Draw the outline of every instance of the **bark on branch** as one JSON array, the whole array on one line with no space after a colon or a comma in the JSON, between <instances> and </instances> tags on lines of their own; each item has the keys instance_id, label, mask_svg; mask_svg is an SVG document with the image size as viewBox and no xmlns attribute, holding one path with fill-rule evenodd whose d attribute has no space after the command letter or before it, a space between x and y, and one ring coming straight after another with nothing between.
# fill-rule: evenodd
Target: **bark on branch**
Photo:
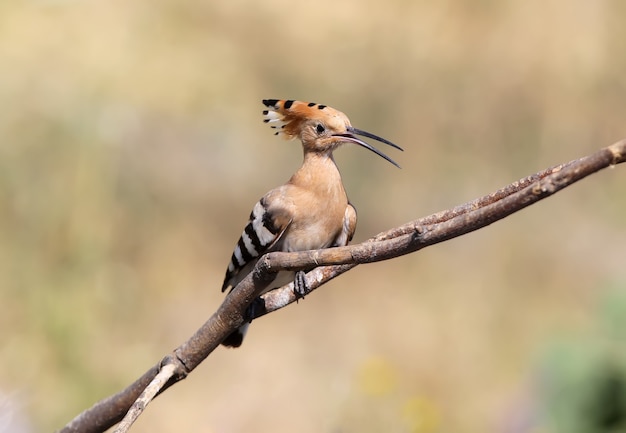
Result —
<instances>
[{"instance_id":1,"label":"bark on branch","mask_svg":"<svg viewBox=\"0 0 626 433\"><path fill-rule=\"evenodd\" d=\"M306 274L309 292L358 265L395 258L484 227L547 197L597 171L624 162L626 158L626 138L591 155L563 164L555 166L517 181L495 192L451 209L418 219L380 234L363 243L344 247L291 253L276 252L265 255L250 274L227 296L219 308L192 337L141 376L138 380L122 391L99 402L79 415L61 429L61 433L80 432L93 433L102 432L119 422L144 390L164 367L168 366L168 379L163 380L159 393L188 375L234 330L244 323L247 310L251 303L256 302L249 319L253 319L286 306L296 300L292 284L270 292L258 299L258 295L270 283L272 274L281 270L303 270L316 268ZM148 402L141 402L142 409Z\"/></svg>"}]
</instances>

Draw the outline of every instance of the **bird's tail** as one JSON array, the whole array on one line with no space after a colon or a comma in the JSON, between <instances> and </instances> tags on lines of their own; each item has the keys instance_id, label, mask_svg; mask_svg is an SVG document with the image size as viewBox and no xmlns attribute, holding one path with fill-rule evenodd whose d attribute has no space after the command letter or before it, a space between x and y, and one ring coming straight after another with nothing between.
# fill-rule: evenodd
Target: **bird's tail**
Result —
<instances>
[{"instance_id":1,"label":"bird's tail","mask_svg":"<svg viewBox=\"0 0 626 433\"><path fill-rule=\"evenodd\" d=\"M223 340L221 344L227 347L231 347L235 348L240 347L242 343L245 335L249 326L249 323L246 323L233 332Z\"/></svg>"}]
</instances>

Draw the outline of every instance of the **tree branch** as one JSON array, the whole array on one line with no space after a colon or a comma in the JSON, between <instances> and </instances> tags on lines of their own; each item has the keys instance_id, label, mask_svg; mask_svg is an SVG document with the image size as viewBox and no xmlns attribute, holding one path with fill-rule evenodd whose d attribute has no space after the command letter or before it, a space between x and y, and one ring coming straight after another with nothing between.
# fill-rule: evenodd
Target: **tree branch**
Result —
<instances>
[{"instance_id":1,"label":"tree branch","mask_svg":"<svg viewBox=\"0 0 626 433\"><path fill-rule=\"evenodd\" d=\"M176 367L172 362L162 367L156 376L144 390L132 405L127 413L115 430L114 433L126 433L147 406L163 388L168 381L174 376Z\"/></svg>"},{"instance_id":2,"label":"tree branch","mask_svg":"<svg viewBox=\"0 0 626 433\"><path fill-rule=\"evenodd\" d=\"M296 300L293 290L293 283L259 297L259 293L271 282L273 274L281 270L304 270L316 268L306 274L308 290L312 291L334 278L360 264L392 259L482 228L553 194L587 176L607 167L622 163L626 160L626 138L586 157L553 167L519 180L493 193L448 210L415 220L380 234L363 243L339 248L289 253L275 252L263 256L255 268L225 299L218 309L193 336L127 388L119 393L101 401L79 415L62 429L61 433L80 432L93 433L102 432L119 422L138 397L164 366L169 366L170 379L159 387L159 393L187 376L233 331L244 323L248 307L255 301L250 320L284 307ZM144 399L141 404L145 406L149 400Z\"/></svg>"}]
</instances>

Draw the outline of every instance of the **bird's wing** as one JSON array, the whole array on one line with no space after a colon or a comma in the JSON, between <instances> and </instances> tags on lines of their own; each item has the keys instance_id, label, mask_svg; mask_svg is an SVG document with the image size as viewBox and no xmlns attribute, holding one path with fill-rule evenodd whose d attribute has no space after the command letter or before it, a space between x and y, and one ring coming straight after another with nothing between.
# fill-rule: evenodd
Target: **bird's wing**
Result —
<instances>
[{"instance_id":1,"label":"bird's wing","mask_svg":"<svg viewBox=\"0 0 626 433\"><path fill-rule=\"evenodd\" d=\"M243 231L233 252L225 275L222 292L229 287L234 287L244 278L254 265L260 256L272 249L280 239L289 226L292 220L289 203L284 203L284 194L280 188L270 192L256 203L252 211L248 222Z\"/></svg>"},{"instance_id":2,"label":"bird's wing","mask_svg":"<svg viewBox=\"0 0 626 433\"><path fill-rule=\"evenodd\" d=\"M344 215L342 230L337 237L333 243L333 246L346 246L352 239L356 229L357 219L357 214L356 210L352 204L348 203Z\"/></svg>"}]
</instances>

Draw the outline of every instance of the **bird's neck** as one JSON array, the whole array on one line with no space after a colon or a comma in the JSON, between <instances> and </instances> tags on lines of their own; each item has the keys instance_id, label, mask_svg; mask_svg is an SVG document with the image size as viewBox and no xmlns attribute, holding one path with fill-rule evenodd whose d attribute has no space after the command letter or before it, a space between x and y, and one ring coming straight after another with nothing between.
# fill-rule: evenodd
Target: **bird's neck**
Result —
<instances>
[{"instance_id":1,"label":"bird's neck","mask_svg":"<svg viewBox=\"0 0 626 433\"><path fill-rule=\"evenodd\" d=\"M340 174L331 153L305 152L303 164L300 168L291 178L289 182L290 183L300 187L317 190L321 193L328 194L332 191L345 194L342 183Z\"/></svg>"}]
</instances>

